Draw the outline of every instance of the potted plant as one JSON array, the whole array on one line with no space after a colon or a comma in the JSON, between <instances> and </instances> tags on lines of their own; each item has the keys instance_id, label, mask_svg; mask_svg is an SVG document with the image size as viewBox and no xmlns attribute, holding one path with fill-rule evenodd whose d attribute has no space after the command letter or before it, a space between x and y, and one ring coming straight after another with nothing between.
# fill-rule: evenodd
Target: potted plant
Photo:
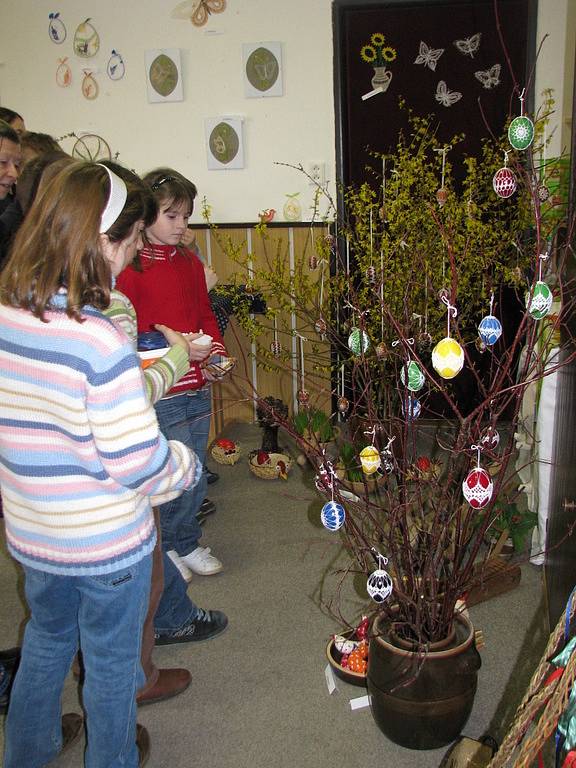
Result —
<instances>
[{"instance_id":1,"label":"potted plant","mask_svg":"<svg viewBox=\"0 0 576 768\"><path fill-rule=\"evenodd\" d=\"M266 269L252 271L252 282L267 299L268 312L259 325L248 317L245 328L265 365L298 368L299 356L279 358L258 339L290 307L298 329L318 329L309 351L316 364L316 375L299 394L299 418L277 420L298 444L316 470L316 487L323 498L322 523L343 542L350 558L344 576L364 575L371 621L368 683L375 720L389 739L419 749L443 746L458 736L472 708L479 664L472 626L460 608L460 600L480 579L490 551L484 540L502 513L494 506L513 475L514 433L525 388L575 357L567 347L552 365L546 355L561 331L569 336L563 322L573 309L573 299L562 290L563 264L573 232L573 221L566 221L564 238L540 201L538 169L531 149L513 153L506 138L486 142L482 158L465 158L459 169L462 181L455 181L448 151L458 145L458 136L439 153L433 128L427 120L413 118L411 136L400 136L395 154L382 158L383 175L374 185L342 190L340 199L332 203L333 235L315 241L290 270L272 254ZM338 444L343 473L320 445L301 434L296 423L308 424L315 404L329 399L346 437ZM514 197L499 195L503 165L518 185ZM555 277L563 307L554 314L548 276ZM536 144L541 148L542 120L536 120ZM318 281L318 264L329 264ZM387 481L373 487L377 472ZM352 497L347 482L356 483Z\"/></svg>"}]
</instances>

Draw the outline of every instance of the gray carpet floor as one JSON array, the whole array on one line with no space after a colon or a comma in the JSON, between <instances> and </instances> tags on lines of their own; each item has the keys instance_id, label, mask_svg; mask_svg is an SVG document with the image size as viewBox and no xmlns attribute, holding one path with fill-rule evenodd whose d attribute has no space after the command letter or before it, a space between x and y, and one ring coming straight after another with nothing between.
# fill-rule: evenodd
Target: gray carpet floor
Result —
<instances>
[{"instance_id":1,"label":"gray carpet floor","mask_svg":"<svg viewBox=\"0 0 576 768\"><path fill-rule=\"evenodd\" d=\"M224 634L207 642L159 647L155 652L157 666L184 666L191 670L194 682L180 697L140 709L139 721L147 727L152 738L151 768L245 768L364 768L368 765L431 768L439 765L447 748L417 753L392 744L375 726L369 707L352 711L350 700L364 694L364 690L339 681L337 690L329 695L325 677L325 647L330 634L341 629L335 620L319 607L320 601L329 597L335 584L330 572L341 556L338 534L328 534L318 519L322 503L312 488L311 472L295 465L287 481L263 481L250 474L245 455L260 444L260 429L245 424L227 430L227 436L240 440L245 456L236 466L211 465L220 473L220 480L210 488L210 498L217 502L217 513L206 520L202 544L210 546L226 567L217 577L194 577L188 592L200 606L225 610L230 623ZM526 563L518 588L471 608L472 619L485 638L477 697L464 735L476 738L487 732L500 740L549 637L543 611L541 571ZM6 553L3 540L0 549L0 636L3 649L19 642L25 617L20 570ZM64 711L80 711L77 685L70 674L64 690ZM82 766L82 743L52 764L61 768ZM343 609L359 617L366 601L352 589Z\"/></svg>"}]
</instances>

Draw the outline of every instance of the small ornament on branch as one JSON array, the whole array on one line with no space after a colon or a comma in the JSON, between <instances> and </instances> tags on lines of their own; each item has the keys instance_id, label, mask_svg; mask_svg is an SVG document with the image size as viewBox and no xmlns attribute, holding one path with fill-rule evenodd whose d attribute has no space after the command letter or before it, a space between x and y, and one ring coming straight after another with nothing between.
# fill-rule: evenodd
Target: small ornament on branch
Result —
<instances>
[{"instance_id":1,"label":"small ornament on branch","mask_svg":"<svg viewBox=\"0 0 576 768\"><path fill-rule=\"evenodd\" d=\"M372 440L371 444L363 448L360 453L360 461L364 474L371 475L375 473L381 466L381 459L379 451L374 445L376 429L374 427L364 433L371 436Z\"/></svg>"},{"instance_id":2,"label":"small ornament on branch","mask_svg":"<svg viewBox=\"0 0 576 768\"><path fill-rule=\"evenodd\" d=\"M331 531L337 531L345 524L346 515L344 507L334 500L334 489L336 480L334 470L331 462L327 461L324 467L326 472L330 477L330 482L331 500L322 506L321 515L321 521L324 527Z\"/></svg>"},{"instance_id":3,"label":"small ornament on branch","mask_svg":"<svg viewBox=\"0 0 576 768\"><path fill-rule=\"evenodd\" d=\"M553 301L552 289L542 280L542 264L548 257L548 253L541 253L539 259L539 272L538 279L530 290L526 295L526 308L533 319L538 320L542 319L549 314Z\"/></svg>"},{"instance_id":4,"label":"small ornament on branch","mask_svg":"<svg viewBox=\"0 0 576 768\"><path fill-rule=\"evenodd\" d=\"M447 153L450 149L450 147L445 147L441 148L435 148L434 151L442 154L441 188L436 191L436 197L439 207L442 208L445 204L448 198L448 191L445 187L445 171L446 157Z\"/></svg>"},{"instance_id":5,"label":"small ornament on branch","mask_svg":"<svg viewBox=\"0 0 576 768\"><path fill-rule=\"evenodd\" d=\"M493 189L498 196L505 199L511 197L517 189L517 180L515 175L512 170L507 167L508 157L508 152L505 152L504 166L496 172L493 178Z\"/></svg>"},{"instance_id":6,"label":"small ornament on branch","mask_svg":"<svg viewBox=\"0 0 576 768\"><path fill-rule=\"evenodd\" d=\"M447 336L436 344L432 352L432 363L434 368L441 377L447 379L452 379L462 370L464 363L464 351L458 342L450 337L450 319L457 316L457 311L456 307L450 304L449 300L446 296L442 296L441 300L447 307Z\"/></svg>"},{"instance_id":7,"label":"small ornament on branch","mask_svg":"<svg viewBox=\"0 0 576 768\"><path fill-rule=\"evenodd\" d=\"M499 339L502 333L502 326L500 320L493 315L493 310L494 294L492 292L490 302L490 313L481 320L478 329L479 336L483 343L488 346L493 346Z\"/></svg>"},{"instance_id":8,"label":"small ornament on branch","mask_svg":"<svg viewBox=\"0 0 576 768\"><path fill-rule=\"evenodd\" d=\"M384 566L388 564L388 559L374 549L372 549L377 558L378 564L378 569L371 573L367 580L366 588L369 595L376 603L381 604L392 594L393 588L393 582L388 572L384 570Z\"/></svg>"},{"instance_id":9,"label":"small ornament on branch","mask_svg":"<svg viewBox=\"0 0 576 768\"><path fill-rule=\"evenodd\" d=\"M469 472L463 482L462 487L463 493L468 503L475 509L482 509L490 502L493 492L493 483L487 470L483 469L480 464L480 453L482 449L482 445L472 445L471 450L477 450L477 466Z\"/></svg>"},{"instance_id":10,"label":"small ornament on branch","mask_svg":"<svg viewBox=\"0 0 576 768\"><path fill-rule=\"evenodd\" d=\"M534 138L534 125L531 119L524 114L524 100L525 88L520 95L521 108L521 112L520 116L513 119L510 124L508 130L508 137L510 144L514 149L522 151L527 149L532 143Z\"/></svg>"},{"instance_id":11,"label":"small ornament on branch","mask_svg":"<svg viewBox=\"0 0 576 768\"><path fill-rule=\"evenodd\" d=\"M274 329L274 338L270 345L270 350L273 356L276 358L280 357L282 351L282 347L278 339L277 319L275 315L273 319Z\"/></svg>"}]
</instances>

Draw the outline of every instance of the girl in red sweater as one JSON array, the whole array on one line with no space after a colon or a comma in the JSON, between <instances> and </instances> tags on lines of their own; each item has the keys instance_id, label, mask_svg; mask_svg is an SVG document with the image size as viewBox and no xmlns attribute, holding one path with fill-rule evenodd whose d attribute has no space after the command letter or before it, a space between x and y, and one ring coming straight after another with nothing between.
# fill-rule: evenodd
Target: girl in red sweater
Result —
<instances>
[{"instance_id":1,"label":"girl in red sweater","mask_svg":"<svg viewBox=\"0 0 576 768\"><path fill-rule=\"evenodd\" d=\"M156 324L163 324L198 339L198 352L191 354L191 368L155 407L160 427L167 438L180 440L195 451L200 461L205 462L211 415L211 399L209 381L214 381L214 372L222 369L212 366L227 355L208 297L203 265L191 251L179 244L193 210L197 190L194 184L173 169L161 168L147 174L144 179L157 199L159 211L156 221L146 229L147 244L140 253L138 260L122 272L117 281L117 288L129 297L136 310L139 333L154 330ZM198 545L203 531L195 517L206 494L207 482L205 472L202 480L193 490L160 507L163 547L178 566L185 579L193 572L202 575L211 575L222 571L222 563L205 547ZM173 633L180 628L175 626L155 626L158 634Z\"/></svg>"}]
</instances>

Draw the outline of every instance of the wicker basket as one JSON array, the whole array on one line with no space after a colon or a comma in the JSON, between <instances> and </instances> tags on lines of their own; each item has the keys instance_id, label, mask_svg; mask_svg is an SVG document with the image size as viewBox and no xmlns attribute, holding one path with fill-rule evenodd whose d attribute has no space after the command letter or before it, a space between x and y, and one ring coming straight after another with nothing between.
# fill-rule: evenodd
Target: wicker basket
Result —
<instances>
[{"instance_id":1,"label":"wicker basket","mask_svg":"<svg viewBox=\"0 0 576 768\"><path fill-rule=\"evenodd\" d=\"M280 453L269 453L270 464L258 465L256 454L250 457L249 464L250 471L259 478L267 480L277 480L280 476L280 471L277 465L279 461L284 462L287 474L290 470L292 465L292 460L288 455Z\"/></svg>"},{"instance_id":2,"label":"wicker basket","mask_svg":"<svg viewBox=\"0 0 576 768\"><path fill-rule=\"evenodd\" d=\"M237 443L235 451L226 451L221 447L216 444L214 444L211 449L211 457L218 463L224 465L233 465L239 460L241 455L240 447Z\"/></svg>"}]
</instances>

